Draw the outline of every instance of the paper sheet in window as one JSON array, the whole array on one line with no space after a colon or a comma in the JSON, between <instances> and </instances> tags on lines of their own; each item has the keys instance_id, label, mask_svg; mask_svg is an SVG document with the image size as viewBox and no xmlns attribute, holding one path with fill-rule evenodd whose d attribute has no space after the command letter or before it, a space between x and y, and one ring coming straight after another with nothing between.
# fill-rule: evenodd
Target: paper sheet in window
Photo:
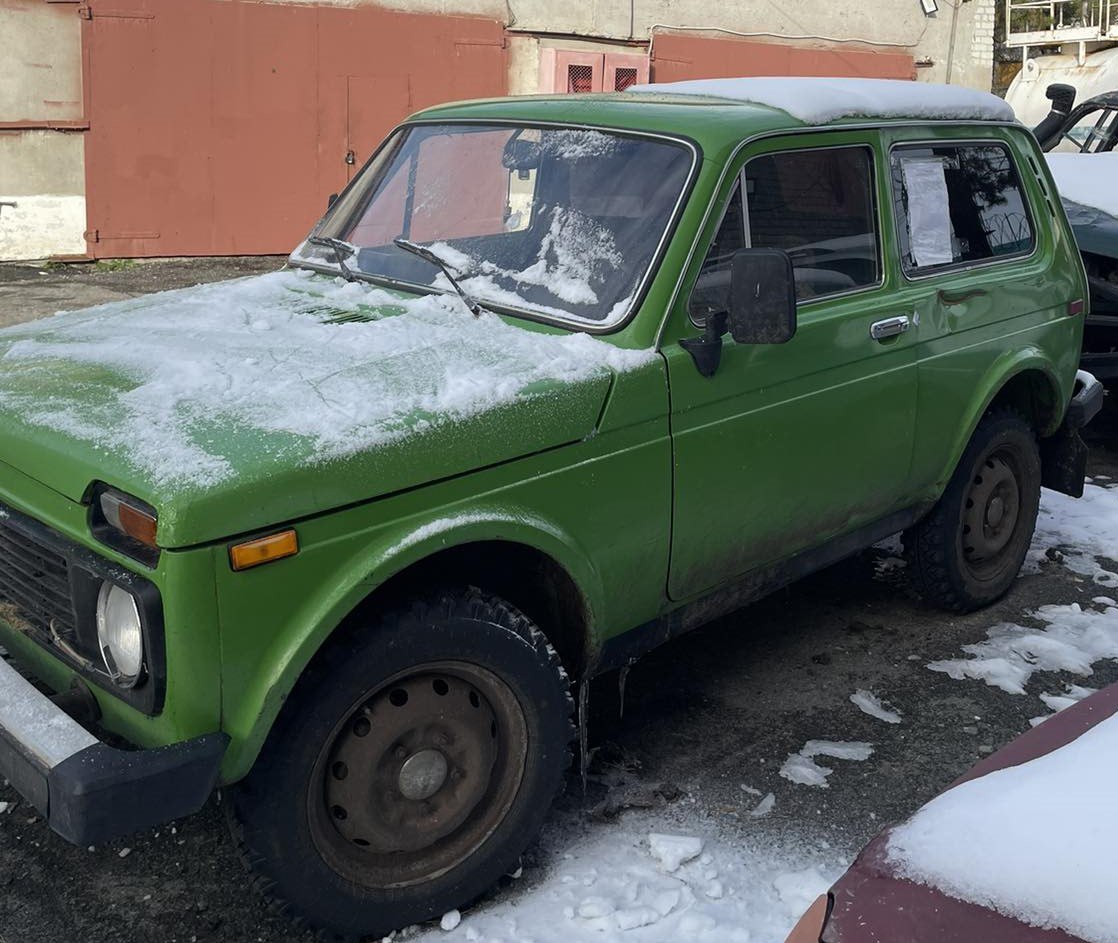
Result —
<instances>
[{"instance_id":1,"label":"paper sheet in window","mask_svg":"<svg viewBox=\"0 0 1118 943\"><path fill-rule=\"evenodd\" d=\"M954 259L952 248L952 228L949 209L949 198L944 173L943 161L939 158L902 159L902 168L907 196L907 207L910 249L917 268L951 263Z\"/></svg>"}]
</instances>

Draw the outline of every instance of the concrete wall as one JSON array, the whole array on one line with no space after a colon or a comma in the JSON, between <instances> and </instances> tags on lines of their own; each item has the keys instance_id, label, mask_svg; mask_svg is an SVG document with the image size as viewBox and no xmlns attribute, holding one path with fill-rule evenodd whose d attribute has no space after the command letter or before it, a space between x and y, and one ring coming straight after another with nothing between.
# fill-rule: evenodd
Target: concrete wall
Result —
<instances>
[{"instance_id":1,"label":"concrete wall","mask_svg":"<svg viewBox=\"0 0 1118 943\"><path fill-rule=\"evenodd\" d=\"M82 124L83 120L80 27L75 3L46 3L41 0L0 0L0 203L16 204L0 206L0 261L85 253L85 211Z\"/></svg>"}]
</instances>

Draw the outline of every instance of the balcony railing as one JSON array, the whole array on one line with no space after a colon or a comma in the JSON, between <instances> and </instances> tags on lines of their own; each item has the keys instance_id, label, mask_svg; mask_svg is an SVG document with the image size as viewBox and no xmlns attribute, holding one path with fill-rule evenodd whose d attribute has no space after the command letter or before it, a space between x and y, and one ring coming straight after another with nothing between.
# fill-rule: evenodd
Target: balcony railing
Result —
<instances>
[{"instance_id":1,"label":"balcony railing","mask_svg":"<svg viewBox=\"0 0 1118 943\"><path fill-rule=\"evenodd\" d=\"M1010 46L1030 46L1118 40L1118 0L1021 0L1004 0L1004 14L1006 18L1006 43Z\"/></svg>"}]
</instances>

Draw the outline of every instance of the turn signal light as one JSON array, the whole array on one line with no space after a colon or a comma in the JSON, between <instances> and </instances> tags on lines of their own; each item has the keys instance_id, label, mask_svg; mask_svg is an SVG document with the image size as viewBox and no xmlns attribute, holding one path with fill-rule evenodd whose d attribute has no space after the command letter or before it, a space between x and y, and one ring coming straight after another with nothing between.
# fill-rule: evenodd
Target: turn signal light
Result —
<instances>
[{"instance_id":1,"label":"turn signal light","mask_svg":"<svg viewBox=\"0 0 1118 943\"><path fill-rule=\"evenodd\" d=\"M141 506L138 500L115 490L104 490L99 497L101 510L105 520L110 526L145 545L155 549L156 545L157 519L155 514Z\"/></svg>"},{"instance_id":2,"label":"turn signal light","mask_svg":"<svg viewBox=\"0 0 1118 943\"><path fill-rule=\"evenodd\" d=\"M1081 298L1068 302L1067 311L1068 316L1075 316L1083 313L1085 309L1085 301Z\"/></svg>"},{"instance_id":3,"label":"turn signal light","mask_svg":"<svg viewBox=\"0 0 1118 943\"><path fill-rule=\"evenodd\" d=\"M298 552L298 538L295 530L291 529L231 546L229 551L231 567L235 571L241 571L293 555Z\"/></svg>"}]
</instances>

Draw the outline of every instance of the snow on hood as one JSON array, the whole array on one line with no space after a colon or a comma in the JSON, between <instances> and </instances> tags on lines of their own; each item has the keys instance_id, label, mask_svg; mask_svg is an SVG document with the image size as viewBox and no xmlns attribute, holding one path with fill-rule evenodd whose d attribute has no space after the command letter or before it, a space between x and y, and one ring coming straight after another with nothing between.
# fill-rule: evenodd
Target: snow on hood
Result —
<instances>
[{"instance_id":1,"label":"snow on hood","mask_svg":"<svg viewBox=\"0 0 1118 943\"><path fill-rule=\"evenodd\" d=\"M1048 153L1046 157L1061 197L1072 202L1097 209L1118 218L1118 152L1098 153Z\"/></svg>"},{"instance_id":2,"label":"snow on hood","mask_svg":"<svg viewBox=\"0 0 1118 943\"><path fill-rule=\"evenodd\" d=\"M782 110L806 124L823 124L846 117L1014 121L1014 111L1005 101L989 93L958 86L899 80L875 79L796 77L758 78L751 77L695 80L630 86L629 91L710 97L749 102Z\"/></svg>"},{"instance_id":3,"label":"snow on hood","mask_svg":"<svg viewBox=\"0 0 1118 943\"><path fill-rule=\"evenodd\" d=\"M634 368L653 359L652 351L627 351L584 334L554 335L510 325L490 313L474 319L456 297L439 295L416 297L298 271L281 272L108 304L0 331L0 407L8 417L126 456L133 469L152 485L210 487L233 475L229 431L242 449L246 440L302 442L297 452L317 462L356 454L448 420L454 422L532 394L534 389Z\"/></svg>"},{"instance_id":4,"label":"snow on hood","mask_svg":"<svg viewBox=\"0 0 1118 943\"><path fill-rule=\"evenodd\" d=\"M1118 716L1111 716L1061 748L1023 764L999 770L961 784L934 799L889 836L888 857L904 877L936 887L957 898L984 906L1042 928L1060 928L1093 943L1118 943L1118 896L1115 892L1114 851L1118 844L1118 818L1114 814L1115 785L1118 780Z\"/></svg>"}]
</instances>

